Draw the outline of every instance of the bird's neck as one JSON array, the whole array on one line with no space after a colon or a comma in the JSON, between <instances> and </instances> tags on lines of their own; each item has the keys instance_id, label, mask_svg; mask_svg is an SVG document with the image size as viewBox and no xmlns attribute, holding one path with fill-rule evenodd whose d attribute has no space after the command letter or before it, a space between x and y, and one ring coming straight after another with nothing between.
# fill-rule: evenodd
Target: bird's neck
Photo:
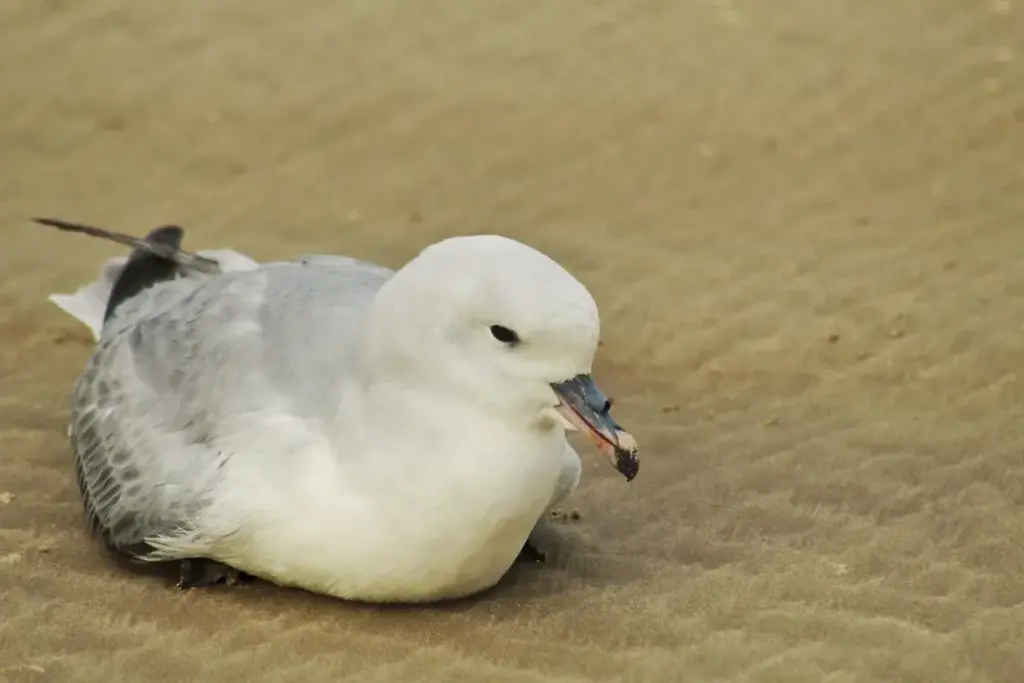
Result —
<instances>
[{"instance_id":1,"label":"bird's neck","mask_svg":"<svg viewBox=\"0 0 1024 683\"><path fill-rule=\"evenodd\" d=\"M438 480L437 485L458 486L460 479L471 479L478 485L492 477L531 478L533 470L545 470L549 459L557 460L565 437L554 432L534 429L525 418L520 421L505 419L494 407L463 398L455 392L446 392L407 381L377 381L351 392L338 412L339 420L334 426L334 438L339 459L346 465L361 469L360 478L390 477L397 462L407 476L419 476Z\"/></svg>"}]
</instances>

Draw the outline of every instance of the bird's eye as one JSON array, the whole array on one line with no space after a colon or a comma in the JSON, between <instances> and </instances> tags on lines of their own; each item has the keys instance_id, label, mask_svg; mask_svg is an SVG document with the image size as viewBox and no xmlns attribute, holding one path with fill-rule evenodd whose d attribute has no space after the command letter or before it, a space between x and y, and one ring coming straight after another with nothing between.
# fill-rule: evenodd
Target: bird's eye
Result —
<instances>
[{"instance_id":1,"label":"bird's eye","mask_svg":"<svg viewBox=\"0 0 1024 683\"><path fill-rule=\"evenodd\" d=\"M490 331L493 337L500 342L510 345L515 345L519 343L520 339L517 333L509 328L499 325L490 325Z\"/></svg>"}]
</instances>

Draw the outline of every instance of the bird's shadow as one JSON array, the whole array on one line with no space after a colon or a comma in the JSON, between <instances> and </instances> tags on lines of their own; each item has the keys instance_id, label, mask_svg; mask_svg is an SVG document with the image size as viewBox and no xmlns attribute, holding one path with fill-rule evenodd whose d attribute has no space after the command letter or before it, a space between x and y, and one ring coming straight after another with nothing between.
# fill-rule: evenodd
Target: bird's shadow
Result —
<instances>
[{"instance_id":1,"label":"bird's shadow","mask_svg":"<svg viewBox=\"0 0 1024 683\"><path fill-rule=\"evenodd\" d=\"M339 603L356 612L371 611L378 613L466 612L485 604L498 604L509 601L527 601L565 594L575 588L599 588L630 584L644 580L642 563L602 555L600 544L592 541L573 524L564 519L543 519L531 535L531 543L546 556L542 562L517 561L496 585L468 597L444 600L428 604L371 604L325 596L296 588L284 587L253 577L242 587L222 584L180 591L176 586L181 570L180 562L144 562L117 555L113 556L114 561L122 570L166 584L167 589L182 592L217 593L230 596L254 607L271 609L332 607L336 610Z\"/></svg>"}]
</instances>

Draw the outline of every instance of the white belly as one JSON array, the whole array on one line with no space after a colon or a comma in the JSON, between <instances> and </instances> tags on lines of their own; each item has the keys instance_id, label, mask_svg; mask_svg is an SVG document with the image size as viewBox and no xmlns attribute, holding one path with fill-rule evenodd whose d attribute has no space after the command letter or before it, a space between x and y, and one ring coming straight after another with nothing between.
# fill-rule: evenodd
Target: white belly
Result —
<instances>
[{"instance_id":1,"label":"white belly","mask_svg":"<svg viewBox=\"0 0 1024 683\"><path fill-rule=\"evenodd\" d=\"M533 528L552 500L564 466L564 457L550 452L543 455L481 461L477 453L445 468L404 473L382 472L353 483L351 476L327 485L328 477L320 472L282 486L281 482L225 480L225 487L248 491L244 498L233 495L232 510L211 508L210 527L226 530L226 519L232 518L238 529L233 533L218 533L205 555L277 584L297 587L346 599L371 602L422 602L463 597L494 586L511 566Z\"/></svg>"}]
</instances>

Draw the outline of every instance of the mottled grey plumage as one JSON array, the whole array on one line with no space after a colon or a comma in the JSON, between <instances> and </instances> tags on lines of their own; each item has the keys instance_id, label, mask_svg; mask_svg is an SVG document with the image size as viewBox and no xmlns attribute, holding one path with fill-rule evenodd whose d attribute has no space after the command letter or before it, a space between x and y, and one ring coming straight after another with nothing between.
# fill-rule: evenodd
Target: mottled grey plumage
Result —
<instances>
[{"instance_id":1,"label":"mottled grey plumage","mask_svg":"<svg viewBox=\"0 0 1024 683\"><path fill-rule=\"evenodd\" d=\"M293 263L267 264L255 270L212 275L179 265L170 275L157 268L152 283L134 282L135 294L115 305L95 351L73 390L70 433L78 480L90 524L112 550L144 557L151 549L145 539L191 532L189 522L207 503L221 468L232 457L244 456L224 447L221 429L232 417L265 409L268 400L280 402L287 411L302 419L327 421L338 391L331 370L343 362L345 343L373 293L393 271L346 257L310 256ZM302 345L311 328L332 344ZM281 349L307 347L309 352L300 356L282 355ZM208 380L214 367L218 378L230 378L230 386Z\"/></svg>"}]
</instances>

